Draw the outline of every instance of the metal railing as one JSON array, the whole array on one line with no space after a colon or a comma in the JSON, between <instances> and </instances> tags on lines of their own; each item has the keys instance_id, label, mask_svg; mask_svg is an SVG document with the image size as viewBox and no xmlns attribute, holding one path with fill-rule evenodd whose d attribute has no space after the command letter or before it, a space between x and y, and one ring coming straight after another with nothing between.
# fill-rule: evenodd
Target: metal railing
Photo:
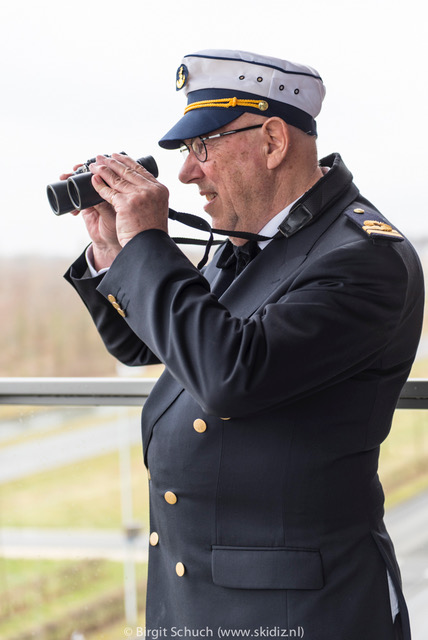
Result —
<instances>
[{"instance_id":1,"label":"metal railing","mask_svg":"<svg viewBox=\"0 0 428 640\"><path fill-rule=\"evenodd\" d=\"M48 378L38 377L36 378L0 378L0 404L7 405L13 404L20 405L70 405L115 406L139 406L146 400L156 381L154 378L128 378L124 377L104 378L64 377Z\"/></svg>"},{"instance_id":2,"label":"metal railing","mask_svg":"<svg viewBox=\"0 0 428 640\"><path fill-rule=\"evenodd\" d=\"M156 382L155 378L44 378L0 378L0 405L22 404L27 405L78 405L137 406L143 404ZM403 387L397 407L401 409L428 409L428 379L409 379Z\"/></svg>"},{"instance_id":3,"label":"metal railing","mask_svg":"<svg viewBox=\"0 0 428 640\"><path fill-rule=\"evenodd\" d=\"M409 379L405 384L401 393L397 408L404 409L428 409L428 379Z\"/></svg>"}]
</instances>

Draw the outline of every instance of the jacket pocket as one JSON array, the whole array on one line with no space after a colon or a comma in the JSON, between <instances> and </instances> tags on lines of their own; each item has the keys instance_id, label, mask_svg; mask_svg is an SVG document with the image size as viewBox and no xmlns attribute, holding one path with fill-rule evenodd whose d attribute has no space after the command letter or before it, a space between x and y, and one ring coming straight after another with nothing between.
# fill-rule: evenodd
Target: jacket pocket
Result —
<instances>
[{"instance_id":1,"label":"jacket pocket","mask_svg":"<svg viewBox=\"0 0 428 640\"><path fill-rule=\"evenodd\" d=\"M214 584L228 588L251 589L321 589L324 585L324 580L322 562L320 551L316 549L281 547L246 547L212 546L212 575Z\"/></svg>"}]
</instances>

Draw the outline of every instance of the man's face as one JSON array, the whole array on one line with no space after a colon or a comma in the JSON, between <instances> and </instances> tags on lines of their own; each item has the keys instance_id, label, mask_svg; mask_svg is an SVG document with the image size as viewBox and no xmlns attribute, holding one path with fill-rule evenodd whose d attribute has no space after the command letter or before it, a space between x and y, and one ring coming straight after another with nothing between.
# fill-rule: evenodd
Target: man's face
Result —
<instances>
[{"instance_id":1,"label":"man's face","mask_svg":"<svg viewBox=\"0 0 428 640\"><path fill-rule=\"evenodd\" d=\"M206 162L200 162L191 150L179 174L180 181L186 184L197 184L200 194L207 200L204 209L211 217L213 228L257 232L265 225L263 217L265 212L262 205L264 198L266 205L267 172L264 160L262 129L254 129L222 137L205 141L208 154ZM264 119L258 118L249 114L245 114L214 133L237 129L255 124L263 123Z\"/></svg>"}]
</instances>

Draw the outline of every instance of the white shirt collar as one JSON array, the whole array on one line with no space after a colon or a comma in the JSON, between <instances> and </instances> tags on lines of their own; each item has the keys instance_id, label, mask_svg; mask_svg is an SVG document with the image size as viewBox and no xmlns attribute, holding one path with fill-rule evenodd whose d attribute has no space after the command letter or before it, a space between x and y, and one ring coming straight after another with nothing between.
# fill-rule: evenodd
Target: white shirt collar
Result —
<instances>
[{"instance_id":1,"label":"white shirt collar","mask_svg":"<svg viewBox=\"0 0 428 640\"><path fill-rule=\"evenodd\" d=\"M280 224L284 221L289 214L294 204L299 200L301 196L298 198L269 220L267 224L259 231L259 235L264 235L273 237L276 233ZM265 241L259 241L258 245L261 250L265 248L272 240L267 240Z\"/></svg>"},{"instance_id":2,"label":"white shirt collar","mask_svg":"<svg viewBox=\"0 0 428 640\"><path fill-rule=\"evenodd\" d=\"M269 220L267 224L259 231L259 235L263 235L273 237L276 233L280 224L286 219L295 203L302 198L304 194L302 195ZM265 248L272 240L267 240L258 242L258 245L261 250ZM324 175L329 171L330 167L321 167Z\"/></svg>"}]
</instances>

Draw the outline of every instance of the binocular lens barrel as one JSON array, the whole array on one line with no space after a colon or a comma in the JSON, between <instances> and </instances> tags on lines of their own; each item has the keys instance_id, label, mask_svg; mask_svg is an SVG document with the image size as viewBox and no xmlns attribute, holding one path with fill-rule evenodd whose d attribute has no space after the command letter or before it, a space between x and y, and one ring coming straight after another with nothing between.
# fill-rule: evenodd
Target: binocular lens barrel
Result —
<instances>
[{"instance_id":1,"label":"binocular lens barrel","mask_svg":"<svg viewBox=\"0 0 428 640\"><path fill-rule=\"evenodd\" d=\"M52 209L56 215L61 215L74 210L79 210L91 207L103 201L92 185L91 179L93 174L89 171L83 172L79 171L69 177L67 181L61 181L47 186L47 196ZM158 168L156 162L152 156L147 156L135 160L156 178L158 177Z\"/></svg>"},{"instance_id":2,"label":"binocular lens barrel","mask_svg":"<svg viewBox=\"0 0 428 640\"><path fill-rule=\"evenodd\" d=\"M73 205L73 209L81 210L96 205L103 201L103 199L95 190L92 185L91 180L93 174L91 172L73 176L67 179L68 196Z\"/></svg>"},{"instance_id":3,"label":"binocular lens barrel","mask_svg":"<svg viewBox=\"0 0 428 640\"><path fill-rule=\"evenodd\" d=\"M70 199L68 191L67 182L65 181L59 181L61 182L54 183L47 186L47 194L50 205L53 211L57 215L61 215L69 212L75 209L75 207Z\"/></svg>"}]
</instances>

